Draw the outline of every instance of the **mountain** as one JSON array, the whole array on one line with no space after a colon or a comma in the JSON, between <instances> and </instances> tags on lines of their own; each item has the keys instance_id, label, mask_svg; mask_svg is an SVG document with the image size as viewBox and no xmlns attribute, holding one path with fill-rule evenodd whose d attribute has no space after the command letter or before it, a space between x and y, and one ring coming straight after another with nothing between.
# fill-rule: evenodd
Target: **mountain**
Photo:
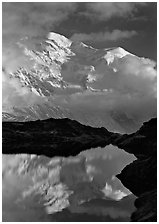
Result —
<instances>
[{"instance_id":1,"label":"mountain","mask_svg":"<svg viewBox=\"0 0 159 224\"><path fill-rule=\"evenodd\" d=\"M83 89L89 88L89 85L85 84L93 83L94 75L95 70L96 72L96 67L103 63L110 69L116 71L115 65L112 65L113 62L128 55L133 55L120 47L116 48L100 49L96 49L86 45L81 42L73 42L65 37L61 35L54 33L50 33L47 40L41 44L41 51L29 50L26 47L24 51L27 56L35 62L34 67L29 71L23 67L15 72L10 74L11 77L18 78L22 85L29 87L31 91L40 96L52 96L54 92L58 91L58 88L71 88L72 86L69 81L68 72L75 73L75 76L81 74L80 84L83 83ZM65 71L65 79L62 75ZM92 91L96 91L95 90L91 88ZM78 84L76 83L78 88Z\"/></svg>"},{"instance_id":2,"label":"mountain","mask_svg":"<svg viewBox=\"0 0 159 224\"><path fill-rule=\"evenodd\" d=\"M73 156L86 149L100 146L103 147L110 144L114 145L130 153L134 154L137 158L134 162L124 168L121 173L117 175L126 188L127 188L139 198L134 202L137 209L131 216L132 221L157 221L157 196L156 198L157 190L157 120L155 117L149 121L144 123L142 127L137 132L130 134L123 134L109 132L104 128L95 128L83 125L78 122L67 119L50 119L41 121L21 122L3 122L2 126L3 142L3 153L8 154L16 153L37 154L41 154L49 156Z\"/></svg>"},{"instance_id":3,"label":"mountain","mask_svg":"<svg viewBox=\"0 0 159 224\"><path fill-rule=\"evenodd\" d=\"M51 118L46 120L41 120L26 122L3 122L3 153L14 153L41 154L46 155L51 157L57 155L62 156L65 152L65 156L76 155L81 151L92 147L105 146L105 140L108 140L111 135L105 128L95 128L88 126L83 125L78 122L74 120L71 120L67 118L63 119L55 119Z\"/></svg>"},{"instance_id":4,"label":"mountain","mask_svg":"<svg viewBox=\"0 0 159 224\"><path fill-rule=\"evenodd\" d=\"M13 211L20 213L17 220L25 221L34 220L39 221L36 215L39 211L38 206L40 203L47 214L48 214L52 221L59 217L59 221L73 220L78 221L79 215L85 221L90 221L94 218L98 221L110 221L108 220L116 221L120 220L129 221L131 213L135 210L134 203L136 197L128 192L121 183L117 186L114 186L115 179L111 181L112 188L112 192L107 192L106 196L102 190L102 187L94 175L87 172L89 164L85 157L79 155L75 157L63 158L65 157L56 157L50 158L45 156L41 156L24 154L14 154L10 155L3 155L3 215L5 221L12 220L15 214ZM7 196L10 188L12 192L9 197ZM30 207L29 205L31 205L32 212L31 214L28 211ZM67 210L69 217L64 215ZM21 208L25 207L24 212ZM119 199L118 195L121 195L120 200ZM16 190L18 185L18 193ZM29 216L33 213L33 217ZM86 219L86 215L90 215ZM11 194L13 197L13 201L11 196Z\"/></svg>"},{"instance_id":5,"label":"mountain","mask_svg":"<svg viewBox=\"0 0 159 224\"><path fill-rule=\"evenodd\" d=\"M157 221L157 119L153 119L148 122L145 122L144 124L136 134L135 136L131 136L128 140L120 144L126 149L128 145L129 150L133 151L138 159L129 165L125 167L121 173L117 175L117 179L118 177L124 185L126 187L133 193L138 197L135 202L136 210L131 217L132 221L145 222ZM139 150L139 154L137 154Z\"/></svg>"},{"instance_id":6,"label":"mountain","mask_svg":"<svg viewBox=\"0 0 159 224\"><path fill-rule=\"evenodd\" d=\"M144 124L137 132L130 134L122 134L110 132L103 127L99 128L95 128L90 126L83 125L75 120L71 120L67 118L61 119L57 119L52 118L45 120L40 120L25 122L3 122L2 125L3 151L3 153L19 153L36 154L47 155L51 157L57 155L65 156L76 155L80 152L90 148L100 147L98 146L104 147L110 144L117 146L122 149L128 152L134 154L138 158L145 156L150 156L151 154L156 152L156 138L157 128L155 131L156 125L156 120L155 118ZM151 152L149 149L151 146Z\"/></svg>"},{"instance_id":7,"label":"mountain","mask_svg":"<svg viewBox=\"0 0 159 224\"><path fill-rule=\"evenodd\" d=\"M45 42L41 43L41 51L30 50L25 47L24 50L25 54L31 58L35 63L32 69L28 70L26 68L20 67L15 73L10 73L11 77L19 79L22 85L28 87L33 92L37 95L42 96L51 96L60 88L71 88L72 86L69 81L68 74L65 74L66 78L63 78L62 74L64 73L71 72L75 73L76 76L80 74L84 76L81 78L80 83L84 82L83 83L83 89L91 88L87 84L92 83L94 78L93 76L97 66L101 63L105 63L110 70L116 70L115 66L112 65L113 62L127 55L133 55L120 47L116 48L100 49L96 49L81 42L73 42L62 35L51 32ZM96 90L92 88L90 89L95 92ZM79 87L77 83L77 88Z\"/></svg>"},{"instance_id":8,"label":"mountain","mask_svg":"<svg viewBox=\"0 0 159 224\"><path fill-rule=\"evenodd\" d=\"M58 106L52 106L45 103L41 104L36 104L29 107L21 107L23 108L14 107L12 108L13 112L11 113L6 112L2 112L2 120L5 121L19 121L17 122L33 121L38 119L42 120L47 119L52 117L57 119L69 117L70 117L71 119L72 115L69 110L62 108L61 108Z\"/></svg>"},{"instance_id":9,"label":"mountain","mask_svg":"<svg viewBox=\"0 0 159 224\"><path fill-rule=\"evenodd\" d=\"M21 67L15 72L9 74L10 78L18 80L22 87L27 87L27 89L41 99L40 102L36 102L31 105L27 105L22 107L15 106L3 111L3 121L28 121L40 119L55 118L68 118L79 121L80 123L90 125L94 127L105 127L111 131L117 131L123 133L128 133L136 131L141 124L141 122L135 117L129 116L126 112L115 109L108 108L107 110L92 110L87 108L67 106L59 101L54 102L54 95L58 94L62 94L68 103L70 95L75 92L83 93L85 91L89 91L93 93L111 92L111 90L104 89L99 87L98 89L93 86L99 69L102 69L103 71L116 73L117 69L116 65L118 61L127 56L132 54L120 47L114 48L96 49L81 42L73 42L62 35L51 32L45 41L42 42L39 50L30 50L21 44L18 44L24 48L25 53L33 63L33 66L29 69ZM138 58L137 56L133 55L134 57Z\"/></svg>"}]
</instances>

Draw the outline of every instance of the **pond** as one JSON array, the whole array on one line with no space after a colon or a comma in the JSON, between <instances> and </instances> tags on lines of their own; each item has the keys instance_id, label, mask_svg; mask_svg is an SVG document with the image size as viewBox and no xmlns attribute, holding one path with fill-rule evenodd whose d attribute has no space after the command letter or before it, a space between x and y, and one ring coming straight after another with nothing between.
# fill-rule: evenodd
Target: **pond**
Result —
<instances>
[{"instance_id":1,"label":"pond","mask_svg":"<svg viewBox=\"0 0 159 224\"><path fill-rule=\"evenodd\" d=\"M61 158L58 157L50 158L43 156L29 155L25 154L9 155L3 155L2 162L3 160L2 199L2 213L3 221L22 222L28 221L35 222L43 222L88 221L98 221L113 222L130 221L130 216L134 209L134 200L137 198L127 189L123 185L116 177L117 174L121 172L124 167L136 159L134 155L126 153L125 151L111 145L104 148L98 148L85 151L75 157Z\"/></svg>"}]
</instances>

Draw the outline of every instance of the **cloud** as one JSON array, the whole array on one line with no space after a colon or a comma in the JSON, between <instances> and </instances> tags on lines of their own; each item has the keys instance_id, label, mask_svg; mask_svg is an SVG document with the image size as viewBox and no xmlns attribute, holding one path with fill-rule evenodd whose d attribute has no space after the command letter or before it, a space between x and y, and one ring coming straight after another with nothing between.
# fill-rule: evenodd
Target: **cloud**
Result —
<instances>
[{"instance_id":1,"label":"cloud","mask_svg":"<svg viewBox=\"0 0 159 224\"><path fill-rule=\"evenodd\" d=\"M2 4L3 10L3 34L6 38L7 35L12 35L12 38L20 36L23 37L28 36L35 37L39 37L40 35L44 35L44 36L56 25L60 22L67 18L71 12L72 13L76 8L76 4L74 3L41 3L43 2L37 3L33 2L21 3L8 3L6 2Z\"/></svg>"},{"instance_id":2,"label":"cloud","mask_svg":"<svg viewBox=\"0 0 159 224\"><path fill-rule=\"evenodd\" d=\"M2 7L2 28L3 40L2 38L3 44L3 65L9 69L15 71L17 67L23 65L28 64L26 58L22 53L21 49L19 49L16 43L18 40L19 42L22 37L32 49L34 47L42 41L49 31L54 29L59 23L68 18L69 15L75 11L76 7L76 3L68 3L70 2L65 3L61 2L61 3L54 2L50 3L38 2L37 3L33 2L17 2L19 3L13 2L11 3L7 2L3 2ZM24 38L27 37L28 41Z\"/></svg>"},{"instance_id":3,"label":"cloud","mask_svg":"<svg viewBox=\"0 0 159 224\"><path fill-rule=\"evenodd\" d=\"M102 171L99 171L96 167L91 165L92 164L88 164L87 167L86 171L88 175L90 175L91 177L91 175L100 173Z\"/></svg>"},{"instance_id":4,"label":"cloud","mask_svg":"<svg viewBox=\"0 0 159 224\"><path fill-rule=\"evenodd\" d=\"M36 103L40 103L44 102L44 100L43 98L38 96L35 94L27 87L22 86L18 78L11 78L4 70L2 73L2 103L3 111L9 111L13 109L11 108L15 106L18 107L26 107L32 105Z\"/></svg>"},{"instance_id":5,"label":"cloud","mask_svg":"<svg viewBox=\"0 0 159 224\"><path fill-rule=\"evenodd\" d=\"M41 2L3 2L2 7L2 24L3 58L3 65L6 66L7 64L7 69L16 70L18 66L28 65L28 62L26 58L22 53L21 49L18 48L16 42L23 39L31 49L40 44L41 41L45 38L47 33L54 30L61 22L68 19L70 15L76 12L81 13L88 16L93 19L93 22L98 20L102 20L110 18L113 16L123 16L131 14L137 10L138 5L143 5L146 3L125 3L127 2L119 3L85 3L82 12L78 12L78 7L81 3L70 2L64 3L66 2L49 2L45 3ZM109 38L118 39L119 35L125 38L128 36L135 35L134 31L115 31L115 32L108 34ZM104 39L104 33L101 33L101 38ZM86 38L89 38L83 34L80 34ZM123 33L125 32L131 32L129 33ZM27 41L26 36L28 39Z\"/></svg>"},{"instance_id":6,"label":"cloud","mask_svg":"<svg viewBox=\"0 0 159 224\"><path fill-rule=\"evenodd\" d=\"M84 157L83 156L81 157L77 157L74 159L72 158L67 160L67 159L64 160L60 175L61 181L67 185L68 187L73 188L79 184L79 183L84 182L90 182L90 179L88 173L87 175L86 166L86 161ZM78 172L78 176L77 174Z\"/></svg>"},{"instance_id":7,"label":"cloud","mask_svg":"<svg viewBox=\"0 0 159 224\"><path fill-rule=\"evenodd\" d=\"M130 194L130 191L124 187L120 181L115 177L115 175L121 172L125 166L129 164L136 159L135 156L129 154L122 150L118 149L118 148L111 145L108 146L104 148L95 148L97 149L88 150L82 153L81 154L86 156L87 162L88 171L93 171L89 174L93 176L93 181L97 184L100 189L103 189L103 193L107 196L114 199L114 200L118 200L119 198L124 196ZM92 169L89 168L94 168Z\"/></svg>"},{"instance_id":8,"label":"cloud","mask_svg":"<svg viewBox=\"0 0 159 224\"><path fill-rule=\"evenodd\" d=\"M75 84L81 85L84 90L83 92L74 93L69 96L62 98L58 96L54 97L56 102L66 107L71 109L72 112L78 108L84 111L87 111L87 114L92 113L92 111L102 111L106 113L110 111L116 111L119 115L124 113L130 118L137 121L141 120L141 122L150 118L151 117L156 116L156 100L157 86L156 88L157 80L157 72L155 68L156 64L155 62L149 59L137 57L129 54L124 57L120 58L115 58L113 62L108 66L105 60L98 61L96 65L90 75L94 77L94 81L89 83L87 78L83 79L84 73L78 74L78 68L76 73L73 69L72 64L67 63L67 67L62 71L63 77L67 80L69 74L69 82ZM99 91L92 91L93 88Z\"/></svg>"},{"instance_id":9,"label":"cloud","mask_svg":"<svg viewBox=\"0 0 159 224\"><path fill-rule=\"evenodd\" d=\"M139 6L143 6L147 4L146 3L136 2L102 2L96 3L92 2L94 3L87 3L86 7L87 11L83 13L86 16L92 19L92 20L96 19L97 20L107 20L113 17L133 17L134 13L137 11Z\"/></svg>"},{"instance_id":10,"label":"cloud","mask_svg":"<svg viewBox=\"0 0 159 224\"><path fill-rule=\"evenodd\" d=\"M105 114L109 114L115 119L119 120L122 115L124 114L126 118L130 119L138 123L148 119L151 117L156 116L156 104L157 80L156 63L150 59L140 58L127 52L123 49L119 48L108 50L99 50L87 47L84 47L75 43L71 45L72 51L76 53L77 56L73 57L61 66L59 71L54 65L53 75L58 71L63 82L67 84L66 89L59 86L54 88L53 95L49 100L51 106L56 105L67 109L74 115L78 114L77 107L84 113L88 115L93 113L101 117ZM30 88L22 87L18 79L13 80L7 77L8 71L4 70L4 92L3 90L4 105L10 104L10 106L27 106L32 103L38 103L40 99L36 97L36 95L30 92Z\"/></svg>"},{"instance_id":11,"label":"cloud","mask_svg":"<svg viewBox=\"0 0 159 224\"><path fill-rule=\"evenodd\" d=\"M20 156L18 155L3 155L2 162L2 172L7 173L10 169L12 172L14 168L15 169L22 160L26 157L28 156L24 154Z\"/></svg>"},{"instance_id":12,"label":"cloud","mask_svg":"<svg viewBox=\"0 0 159 224\"><path fill-rule=\"evenodd\" d=\"M48 188L47 191L47 195L45 197L46 202L48 199L48 202L44 203L44 206L46 206L46 212L49 214L51 214L62 211L63 209L68 207L69 205L69 201L68 199L70 195L71 194L74 192L69 191L66 186L61 183L60 183L58 184L57 184Z\"/></svg>"},{"instance_id":13,"label":"cloud","mask_svg":"<svg viewBox=\"0 0 159 224\"><path fill-rule=\"evenodd\" d=\"M67 209L69 209L71 213L79 213L92 215L103 216L108 216L112 218L112 219L123 218L127 218L131 216L130 211L129 211L126 209L122 209L119 207L116 208L115 206L113 207L106 205L106 202L104 206L103 207L102 202L101 205L99 205L93 204L91 207L91 202L87 205L84 204L79 206L71 206Z\"/></svg>"},{"instance_id":14,"label":"cloud","mask_svg":"<svg viewBox=\"0 0 159 224\"><path fill-rule=\"evenodd\" d=\"M127 194L120 190L113 190L111 185L109 185L106 181L106 184L104 188L103 187L102 191L105 195L106 197L110 197L115 200L120 200L124 197L128 195Z\"/></svg>"},{"instance_id":15,"label":"cloud","mask_svg":"<svg viewBox=\"0 0 159 224\"><path fill-rule=\"evenodd\" d=\"M86 92L74 94L65 100L64 100L57 98L59 101L59 105L61 102L61 105L66 107L70 109L72 113L76 112L76 108L80 108L81 111L85 112L85 116L93 115L94 113L95 118L98 112L98 118L100 122L100 117L101 115L101 119L103 119L102 114L104 115L105 112L106 119L110 119L109 116L111 117L111 112L113 116L113 112L114 114L114 120L115 118L115 114L117 115L118 119L122 118L124 114L125 115L125 119L132 119L132 121L139 123L149 119L152 117L156 116L157 110L156 99L154 96L142 95L143 96L134 93L134 96L129 94L120 93L119 91L103 92L98 92L94 93L90 91L86 91ZM116 127L119 132L118 127L115 126L118 124L114 124L114 128Z\"/></svg>"},{"instance_id":16,"label":"cloud","mask_svg":"<svg viewBox=\"0 0 159 224\"><path fill-rule=\"evenodd\" d=\"M37 103L43 102L43 99L37 96L26 87L22 87L22 86L18 79L10 79L9 73L17 70L20 66L24 67L28 69L34 65L23 52L23 49L18 46L17 42L21 41L25 43L27 47L33 49L37 48L49 31L59 24L59 23L67 18L76 8L76 3L39 3L31 2L15 3L3 2L2 7L2 31L3 53L2 62L5 72L3 72L3 110L9 107L16 106L20 107L27 106Z\"/></svg>"},{"instance_id":17,"label":"cloud","mask_svg":"<svg viewBox=\"0 0 159 224\"><path fill-rule=\"evenodd\" d=\"M120 39L125 39L130 38L138 34L137 33L137 32L133 30L131 31L123 30L125 31L119 30L115 29L117 30L103 32L95 33L86 34L84 33L76 33L72 35L71 39L74 41L91 41L93 42L116 41Z\"/></svg>"},{"instance_id":18,"label":"cloud","mask_svg":"<svg viewBox=\"0 0 159 224\"><path fill-rule=\"evenodd\" d=\"M12 177L14 178L18 173L18 181L24 180L29 178L29 185L25 184L25 190L22 185L19 189L21 193L18 198L18 202L25 202L25 199L29 198L33 198L35 194L40 194L44 200L43 200L46 211L49 214L53 214L67 208L73 213L77 208L77 213L81 208L79 204L86 202L95 198L101 199L107 206L92 206L97 208L97 212L94 214L98 215L102 214L106 216L117 217L124 213L119 212L113 215L113 212L111 208L109 208L109 202L113 203L114 206L119 206L118 211L123 210L122 206L114 201L110 200L103 200L104 194L105 193L107 197L117 199L116 195L120 193L120 196L122 196L122 191L125 192L124 187L120 182L117 189L113 183L109 183L109 189L106 191L101 191L102 188L98 181L97 177L99 174L98 170L101 169L102 176L104 180L103 188L105 184L104 176L106 175L105 171L106 169L108 173L112 167L109 169L105 167L100 167L100 163L102 160L97 160L95 165L88 163L85 156L81 155L75 157L63 158L48 158L43 156L20 154L22 155L10 156L7 155L3 156L3 183L4 187L7 183L7 180ZM12 188L13 193L15 190L16 184L14 180L15 185L13 189L11 185L7 185L7 189ZM7 194L5 187L3 190L3 194ZM115 190L120 188L121 192L118 192ZM88 213L92 210L88 206ZM100 212L100 208L104 208L102 212ZM107 176L106 181L109 181ZM117 151L115 148L113 152ZM106 161L103 162L107 165ZM93 179L89 177L95 177ZM86 214L87 212L87 206L86 208ZM116 174L113 172L114 176Z\"/></svg>"}]
</instances>

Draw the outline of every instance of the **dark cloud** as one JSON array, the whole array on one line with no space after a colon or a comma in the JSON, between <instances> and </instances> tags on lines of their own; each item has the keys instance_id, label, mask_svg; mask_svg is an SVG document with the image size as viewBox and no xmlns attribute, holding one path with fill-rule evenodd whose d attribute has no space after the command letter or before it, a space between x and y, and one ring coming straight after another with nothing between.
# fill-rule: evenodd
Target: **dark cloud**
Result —
<instances>
[{"instance_id":1,"label":"dark cloud","mask_svg":"<svg viewBox=\"0 0 159 224\"><path fill-rule=\"evenodd\" d=\"M128 117L143 121L151 116L155 116L156 112L156 82L157 80L156 63L152 60L135 56L125 51L122 48L118 48L111 51L112 52L104 55L101 51L101 56L106 60L100 60L95 66L93 61L89 61L90 55L85 61L81 60L81 57L73 58L62 66L62 70L60 72L54 68L53 74L60 74L54 77L58 80L61 79L65 82L69 83L68 87L64 89L61 87L54 88L54 93L53 98L49 101L53 104L68 108L72 111L78 107L83 108L83 111L96 110L98 105L99 111L109 111L113 110L126 113ZM4 71L4 79L3 104L9 107L15 105L23 106L39 102L40 97L38 97L26 87L22 87L18 79L9 79ZM36 54L32 51L34 62L39 64ZM113 59L115 54L124 55L126 56ZM77 55L81 52L75 49ZM41 98L42 102L46 99ZM97 53L93 53L95 57ZM58 60L64 60L62 58ZM29 104L25 102L30 102ZM99 58L98 53L97 56Z\"/></svg>"},{"instance_id":2,"label":"dark cloud","mask_svg":"<svg viewBox=\"0 0 159 224\"><path fill-rule=\"evenodd\" d=\"M27 63L26 57L22 53L22 52L19 48L16 43L22 38L29 37L29 43L33 46L42 41L50 30L54 30L54 27L59 25L58 24L62 21L68 18L68 16L76 10L76 3L62 3L64 2L59 3L55 2L51 3L38 2L40 3L30 2L18 2L20 3L12 2L14 3L3 2L2 7L2 12L3 12L2 16L3 44L3 65L10 71L15 71L18 66L26 65Z\"/></svg>"},{"instance_id":3,"label":"dark cloud","mask_svg":"<svg viewBox=\"0 0 159 224\"><path fill-rule=\"evenodd\" d=\"M2 6L3 12L3 36L8 38L8 34L10 38L20 37L24 38L26 36L36 37L41 36L45 36L50 30L54 28L54 26L68 17L70 13L74 12L76 8L76 3L59 3L55 2L51 3L44 3L39 2L39 3L32 2L14 3L9 3L5 2Z\"/></svg>"},{"instance_id":4,"label":"dark cloud","mask_svg":"<svg viewBox=\"0 0 159 224\"><path fill-rule=\"evenodd\" d=\"M109 69L105 61L101 61L93 68L85 59L85 62L77 61L69 62L62 67L61 76L63 80L69 83L68 87L64 89L60 88L55 88L53 99L49 100L51 104L60 105L75 110L78 106L84 111L96 111L97 107L101 111L115 110L119 112L124 112L131 118L144 120L156 115L156 63L151 60L143 58L139 58L132 55L128 55L111 63ZM73 14L79 10L79 4L75 3L5 3L3 5L3 63L4 67L3 72L3 102L4 108L20 105L22 107L44 101L29 90L31 89L22 86L18 79L12 79L8 76L9 72L13 72L21 65L27 68L28 66L33 67L34 61L30 61L28 56L24 55L23 50L16 44L22 38L28 48L35 50L37 46L44 38L50 30L61 24L63 20L68 20ZM147 3L86 3L81 11L84 11L96 18L96 21L101 21L116 17L131 16L138 11L140 7L147 8ZM106 40L111 40L115 41L119 38L124 38L131 39L130 37L136 34L135 27L131 30L126 28L122 31L118 29L110 31L94 32L89 33L77 32L72 36L73 39L82 40L86 40L90 39L96 42Z\"/></svg>"},{"instance_id":5,"label":"dark cloud","mask_svg":"<svg viewBox=\"0 0 159 224\"><path fill-rule=\"evenodd\" d=\"M146 5L146 3L136 2L101 2L95 3L97 2L93 2L91 3L87 3L86 7L87 9L87 11L83 14L92 19L96 18L94 19L98 20L107 20L113 17L129 17L129 16L133 17L133 15L137 10L139 8L137 7L142 5L142 6Z\"/></svg>"},{"instance_id":6,"label":"dark cloud","mask_svg":"<svg viewBox=\"0 0 159 224\"><path fill-rule=\"evenodd\" d=\"M83 41L83 42L87 41L98 42L111 41L115 41L119 39L125 39L133 37L135 35L137 35L137 32L132 30L133 31L122 30L124 31L120 30L114 30L110 32L109 31L96 33L92 33L88 34L84 33L76 33L72 35L71 39L74 41Z\"/></svg>"}]
</instances>

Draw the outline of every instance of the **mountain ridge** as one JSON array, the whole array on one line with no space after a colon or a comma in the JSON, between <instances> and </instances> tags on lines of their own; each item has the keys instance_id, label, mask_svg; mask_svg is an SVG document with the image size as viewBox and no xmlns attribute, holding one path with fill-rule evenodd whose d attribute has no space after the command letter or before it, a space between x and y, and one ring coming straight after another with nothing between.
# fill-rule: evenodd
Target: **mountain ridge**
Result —
<instances>
[{"instance_id":1,"label":"mountain ridge","mask_svg":"<svg viewBox=\"0 0 159 224\"><path fill-rule=\"evenodd\" d=\"M2 152L5 154L16 153L37 154L41 154L52 157L53 156L75 156L80 152L87 149L100 146L103 147L110 144L117 146L129 153L134 154L138 159L124 168L121 173L117 175L117 176L126 188L127 188L139 198L135 200L136 211L132 214L131 221L157 221L157 200L156 196L157 186L157 119L154 118L149 121L144 123L142 127L136 132L131 134L122 134L110 132L104 128L95 128L83 125L76 121L71 120L67 118L57 120L52 118L47 120L42 121L40 120L28 122L2 122L3 145Z\"/></svg>"},{"instance_id":2,"label":"mountain ridge","mask_svg":"<svg viewBox=\"0 0 159 224\"><path fill-rule=\"evenodd\" d=\"M104 59L108 66L112 69L116 69L110 66L116 58L121 58L127 55L131 55L137 57L129 52L120 47L109 48L101 49L96 49L81 42L74 42L70 40L62 35L56 33L50 32L46 40L42 44L41 51L27 49L23 44L19 43L20 47L24 48L24 53L32 60L36 62L33 67L30 71L22 67L19 68L16 72L10 73L11 77L14 78L14 77L18 78L23 85L28 87L32 91L36 94L40 96L49 96L54 93L53 88L57 88L59 87L66 88L71 84L64 79L61 74L62 70L61 66L66 63L68 63L71 59L76 64L77 62L82 65L88 79L89 72L95 71L94 70L97 62ZM88 57L88 59L84 62L81 57L81 53L84 58ZM94 69L91 71L92 67Z\"/></svg>"},{"instance_id":3,"label":"mountain ridge","mask_svg":"<svg viewBox=\"0 0 159 224\"><path fill-rule=\"evenodd\" d=\"M115 97L115 101L121 91L121 101L123 104L123 99L129 100L129 94L125 93L129 90L129 86L124 86L124 92L120 88L120 82L115 92L110 87L117 81L117 84L120 78L120 63L129 60L130 57L136 60L142 61L142 59L120 47L116 47L100 49L96 49L81 42L72 41L62 35L51 32L48 36L40 45L37 51L27 48L25 44L19 43L19 47L23 48L25 55L34 63L30 68L20 67L17 71L7 74L11 82L15 80L22 89L24 87L31 96L28 100L25 100L25 93L22 97L24 100L20 106L17 102L15 106L11 101L10 105L4 102L3 111L9 114L3 116L5 121L9 120L10 121L25 121L41 119L41 120L46 119L51 117L56 118L62 118L66 117L77 120L81 123L96 127L104 126L111 131L115 131L123 133L131 133L137 130L141 125L144 120L139 119L140 115L132 114L128 111L124 110L122 106L118 105L116 110L113 103L114 99L113 98L111 103L111 97ZM87 102L89 95L98 97L102 99L105 104L108 100L108 106L97 112L96 108L90 109L85 102L80 107L81 99L84 97ZM110 85L103 84L101 80L104 77L114 80ZM77 106L74 97L80 99ZM4 69L4 73L8 73ZM58 109L59 115L56 112Z\"/></svg>"}]
</instances>

